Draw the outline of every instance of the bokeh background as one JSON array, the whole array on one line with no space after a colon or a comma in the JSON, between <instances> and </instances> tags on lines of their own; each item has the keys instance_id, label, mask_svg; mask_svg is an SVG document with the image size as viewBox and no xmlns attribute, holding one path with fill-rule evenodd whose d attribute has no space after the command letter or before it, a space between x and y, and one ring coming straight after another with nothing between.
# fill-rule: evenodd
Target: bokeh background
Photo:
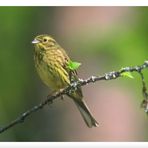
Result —
<instances>
[{"instance_id":1,"label":"bokeh background","mask_svg":"<svg viewBox=\"0 0 148 148\"><path fill-rule=\"evenodd\" d=\"M71 58L75 61L81 62L82 64L78 71L79 77L84 79L92 75L101 75L108 71L118 70L123 67L129 66L140 65L147 59L148 53L148 7L0 7L0 96L0 126L4 126L25 111L38 104L47 96L50 91L41 81L36 72L33 59L33 46L31 42L35 36L44 33L52 35L57 41L68 53ZM46 106L41 110L28 117L23 124L20 124L8 130L0 135L0 141L148 141L148 117L140 107L140 104L143 98L141 91L141 83L139 75L133 73L134 79L124 78L120 78L116 80L99 82L83 87L84 97L89 107L96 119L101 125L97 128L87 128L72 100L66 97L64 101L58 98L51 106ZM148 71L144 71L146 81L148 83Z\"/></svg>"}]
</instances>

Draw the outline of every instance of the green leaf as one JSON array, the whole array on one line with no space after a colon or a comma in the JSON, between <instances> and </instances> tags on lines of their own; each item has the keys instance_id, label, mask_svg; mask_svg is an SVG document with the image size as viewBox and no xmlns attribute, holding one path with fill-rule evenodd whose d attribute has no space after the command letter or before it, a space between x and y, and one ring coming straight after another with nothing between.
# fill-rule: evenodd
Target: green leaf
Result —
<instances>
[{"instance_id":1,"label":"green leaf","mask_svg":"<svg viewBox=\"0 0 148 148\"><path fill-rule=\"evenodd\" d=\"M78 69L81 64L82 63L71 61L69 61L68 66L68 67L70 70L74 70Z\"/></svg>"},{"instance_id":2,"label":"green leaf","mask_svg":"<svg viewBox=\"0 0 148 148\"><path fill-rule=\"evenodd\" d=\"M134 78L131 72L125 72L121 74L121 76L131 78L133 79Z\"/></svg>"}]
</instances>

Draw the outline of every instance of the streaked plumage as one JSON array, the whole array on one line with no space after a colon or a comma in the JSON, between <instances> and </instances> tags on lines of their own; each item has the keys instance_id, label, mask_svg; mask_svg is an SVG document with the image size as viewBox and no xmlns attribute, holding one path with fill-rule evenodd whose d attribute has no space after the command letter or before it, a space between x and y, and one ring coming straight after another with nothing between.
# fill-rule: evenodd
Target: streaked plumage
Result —
<instances>
[{"instance_id":1,"label":"streaked plumage","mask_svg":"<svg viewBox=\"0 0 148 148\"><path fill-rule=\"evenodd\" d=\"M36 37L32 43L35 45L35 50L34 54L35 66L40 77L44 83L54 91L57 91L69 85L72 81L76 81L78 79L76 71L71 71L68 67L68 63L70 60L64 49L63 50L60 46L51 36L47 35L40 35ZM85 102L84 103L82 92L80 87L74 92L73 92L70 94L68 96L73 99L79 110L82 116L88 127L97 126L98 124L91 114Z\"/></svg>"}]
</instances>

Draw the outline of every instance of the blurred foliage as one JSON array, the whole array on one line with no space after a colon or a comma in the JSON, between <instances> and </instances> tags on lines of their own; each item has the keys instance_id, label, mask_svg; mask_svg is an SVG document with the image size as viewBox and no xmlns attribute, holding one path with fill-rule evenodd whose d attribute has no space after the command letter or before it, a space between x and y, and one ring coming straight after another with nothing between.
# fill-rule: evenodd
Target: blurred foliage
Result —
<instances>
[{"instance_id":1,"label":"blurred foliage","mask_svg":"<svg viewBox=\"0 0 148 148\"><path fill-rule=\"evenodd\" d=\"M60 28L60 21L56 21L60 12L62 19L63 11L67 9L70 11L71 8L63 7L0 7L0 16L1 20L0 31L0 69L0 126L4 125L15 119L18 115L34 105L38 104L43 97L46 97L47 93L43 90L48 90L40 81L35 70L33 60L33 47L30 43L36 35L44 33L54 34L62 42L67 42L68 40L67 46L73 45L73 50L69 51L73 56L73 58L77 56L78 58L73 60L81 61L84 72L88 71L87 75L101 74L104 72L121 69L121 67L138 65L143 63L148 57L147 47L148 31L148 8L146 7L129 8L132 16L125 18L125 22L117 23L112 24L109 30L103 34L99 26L97 28L93 27L87 28L81 31L76 32L70 36L65 36L58 33L58 28ZM36 140L45 141L66 141L62 127L63 127L60 115L58 117L55 110L61 106L59 105L55 105L52 114L47 110L50 114L45 114L46 110L35 114L22 124L11 129L0 136L0 141L38 141ZM95 71L88 70L87 63L91 63L95 70ZM56 123L52 121L53 115L57 116ZM135 79L138 83L135 85L141 85L136 78ZM140 94L139 88L134 85ZM146 80L148 83L148 75L146 75ZM130 21L129 17L134 17ZM47 117L49 121L46 123ZM65 111L61 110L61 113ZM128 85L129 78L127 82ZM50 125L48 124L50 120ZM48 128L49 134L47 131Z\"/></svg>"},{"instance_id":2,"label":"blurred foliage","mask_svg":"<svg viewBox=\"0 0 148 148\"><path fill-rule=\"evenodd\" d=\"M34 98L38 98L38 94L36 90L37 89L36 77L34 68L33 57L33 52L31 42L33 40L34 36L38 34L37 30L41 27L41 22L40 18L44 18L45 13L46 14L47 10L46 8L28 7L1 7L0 9L1 25L0 30L1 34L0 39L1 42L0 47L0 65L1 69L0 76L1 80L0 91L0 109L1 115L0 124L3 125L9 122L16 117L22 112L26 110L26 109L34 104ZM21 135L14 131L12 131L17 129L13 129L8 132L13 132L10 134L4 133L0 138L1 140L5 139L6 140L20 140L25 137L24 135ZM52 8L50 14L48 15L52 15ZM43 30L45 29L39 29L39 32ZM26 131L25 127L23 131ZM27 135L25 136L30 137L28 135ZM44 19L41 20L44 21ZM5 137L6 134L6 139Z\"/></svg>"}]
</instances>

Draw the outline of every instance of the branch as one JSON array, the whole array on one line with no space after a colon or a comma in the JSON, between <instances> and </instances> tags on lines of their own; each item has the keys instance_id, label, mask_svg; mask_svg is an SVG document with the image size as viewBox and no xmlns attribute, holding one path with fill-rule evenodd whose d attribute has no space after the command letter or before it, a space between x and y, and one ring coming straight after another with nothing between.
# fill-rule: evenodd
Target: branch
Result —
<instances>
[{"instance_id":1,"label":"branch","mask_svg":"<svg viewBox=\"0 0 148 148\"><path fill-rule=\"evenodd\" d=\"M116 79L124 76L121 74L128 72L138 72L136 73L140 74L142 82L142 91L144 98L144 100L142 102L141 107L144 108L146 113L148 113L148 95L146 85L144 79L144 77L142 71L143 70L147 68L148 68L148 61L145 61L144 64L140 65L141 66L127 67L120 69L122 70L109 72L101 76L92 76L87 79L83 80L84 79L79 79L78 81L74 82L69 86L68 86L61 91L56 92L56 93L51 96L48 96L44 101L39 104L35 106L23 113L14 120L7 125L0 128L0 133L2 133L20 123L23 123L26 118L32 114L32 113L37 111L41 109L46 105L53 102L53 100L54 100L63 95L69 94L72 91L76 90L78 86L82 86L86 85L90 83L93 83L97 81L106 80L111 80Z\"/></svg>"}]
</instances>

